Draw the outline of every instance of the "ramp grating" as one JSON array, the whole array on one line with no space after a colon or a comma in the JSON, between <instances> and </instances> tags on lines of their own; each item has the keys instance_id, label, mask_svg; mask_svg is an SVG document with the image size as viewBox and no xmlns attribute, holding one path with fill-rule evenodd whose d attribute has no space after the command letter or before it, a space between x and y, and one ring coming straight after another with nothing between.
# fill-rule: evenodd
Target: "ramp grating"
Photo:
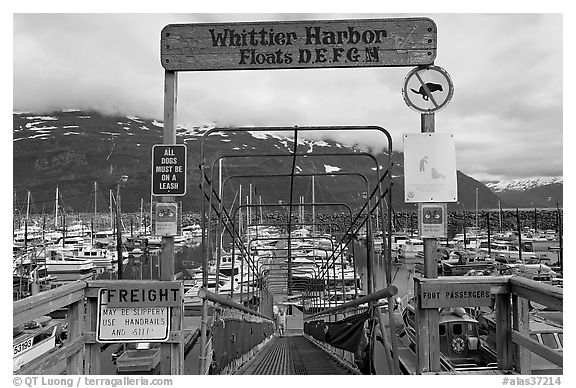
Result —
<instances>
[{"instance_id":1,"label":"ramp grating","mask_svg":"<svg viewBox=\"0 0 576 388\"><path fill-rule=\"evenodd\" d=\"M302 336L291 336L282 338L278 337L271 340L269 344L259 352L247 366L242 368L239 374L262 375L327 375L350 374L350 371L342 366L335 360L318 347Z\"/></svg>"}]
</instances>

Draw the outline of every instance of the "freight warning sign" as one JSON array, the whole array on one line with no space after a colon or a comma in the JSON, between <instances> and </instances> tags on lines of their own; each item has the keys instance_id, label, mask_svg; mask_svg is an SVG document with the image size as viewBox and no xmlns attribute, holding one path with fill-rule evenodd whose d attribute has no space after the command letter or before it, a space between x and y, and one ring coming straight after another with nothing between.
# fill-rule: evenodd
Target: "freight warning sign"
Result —
<instances>
[{"instance_id":1,"label":"freight warning sign","mask_svg":"<svg viewBox=\"0 0 576 388\"><path fill-rule=\"evenodd\" d=\"M186 167L187 149L186 145L154 145L152 149L152 194L156 196L178 196L185 195L186 191Z\"/></svg>"},{"instance_id":2,"label":"freight warning sign","mask_svg":"<svg viewBox=\"0 0 576 388\"><path fill-rule=\"evenodd\" d=\"M99 293L99 303L96 338L98 342L163 342L168 340L170 331L170 307L128 307L122 308L118 307L114 308L109 306L107 297L108 293L106 289L101 289Z\"/></svg>"},{"instance_id":3,"label":"freight warning sign","mask_svg":"<svg viewBox=\"0 0 576 388\"><path fill-rule=\"evenodd\" d=\"M98 309L96 338L98 342L164 342L168 340L170 333L170 325L171 309L176 306L181 308L182 300L181 286L178 282L154 282L133 283L127 282L100 289L98 295Z\"/></svg>"}]
</instances>

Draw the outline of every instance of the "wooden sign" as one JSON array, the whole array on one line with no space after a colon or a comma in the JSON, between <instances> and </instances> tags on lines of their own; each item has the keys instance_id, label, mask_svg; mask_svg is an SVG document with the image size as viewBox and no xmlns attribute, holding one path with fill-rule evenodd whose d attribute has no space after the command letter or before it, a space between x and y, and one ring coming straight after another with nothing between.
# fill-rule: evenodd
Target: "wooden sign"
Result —
<instances>
[{"instance_id":1,"label":"wooden sign","mask_svg":"<svg viewBox=\"0 0 576 388\"><path fill-rule=\"evenodd\" d=\"M178 24L167 25L161 32L161 61L164 69L174 71L278 69L311 68L417 66L432 65L436 57L437 27L433 20L426 18L397 18L393 19L381 19L285 21L226 23Z\"/></svg>"},{"instance_id":2,"label":"wooden sign","mask_svg":"<svg viewBox=\"0 0 576 388\"><path fill-rule=\"evenodd\" d=\"M489 283L467 283L465 280L459 283L437 280L430 282L423 281L415 277L415 281L420 285L416 287L419 291L420 308L427 308L456 307L466 307L491 306L491 287Z\"/></svg>"}]
</instances>

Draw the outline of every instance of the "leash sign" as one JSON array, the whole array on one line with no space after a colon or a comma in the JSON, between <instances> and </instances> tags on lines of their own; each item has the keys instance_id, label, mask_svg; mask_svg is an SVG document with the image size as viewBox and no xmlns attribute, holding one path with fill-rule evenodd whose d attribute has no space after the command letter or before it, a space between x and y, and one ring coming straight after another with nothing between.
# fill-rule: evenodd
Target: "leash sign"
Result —
<instances>
[{"instance_id":1,"label":"leash sign","mask_svg":"<svg viewBox=\"0 0 576 388\"><path fill-rule=\"evenodd\" d=\"M154 145L152 149L152 194L156 196L178 196L185 195L186 191L186 162L187 150L186 145Z\"/></svg>"},{"instance_id":2,"label":"leash sign","mask_svg":"<svg viewBox=\"0 0 576 388\"><path fill-rule=\"evenodd\" d=\"M403 97L407 105L412 109L421 113L432 113L438 111L446 106L452 98L453 92L453 85L449 74L442 68L438 66L431 66L423 68L416 68L410 71L406 77L402 91Z\"/></svg>"}]
</instances>

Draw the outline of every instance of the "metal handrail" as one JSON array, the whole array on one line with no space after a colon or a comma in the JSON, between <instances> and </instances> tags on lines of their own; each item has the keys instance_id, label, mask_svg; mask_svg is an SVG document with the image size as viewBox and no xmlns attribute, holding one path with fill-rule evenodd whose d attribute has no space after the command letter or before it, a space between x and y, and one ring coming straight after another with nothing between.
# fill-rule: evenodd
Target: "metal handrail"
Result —
<instances>
[{"instance_id":1,"label":"metal handrail","mask_svg":"<svg viewBox=\"0 0 576 388\"><path fill-rule=\"evenodd\" d=\"M271 321L273 319L263 314L244 306L244 305L236 303L225 297L220 296L209 291L204 288L200 288L198 292L198 296L204 299L232 308L239 310L243 312L257 316L267 320Z\"/></svg>"},{"instance_id":2,"label":"metal handrail","mask_svg":"<svg viewBox=\"0 0 576 388\"><path fill-rule=\"evenodd\" d=\"M354 300L349 302L344 303L339 306L329 308L321 312L306 316L304 316L305 321L306 320L317 317L323 315L337 313L341 311L352 307L356 307L362 304L367 303L373 302L383 298L388 298L393 296L397 294L398 290L396 286L390 284L390 286Z\"/></svg>"}]
</instances>

